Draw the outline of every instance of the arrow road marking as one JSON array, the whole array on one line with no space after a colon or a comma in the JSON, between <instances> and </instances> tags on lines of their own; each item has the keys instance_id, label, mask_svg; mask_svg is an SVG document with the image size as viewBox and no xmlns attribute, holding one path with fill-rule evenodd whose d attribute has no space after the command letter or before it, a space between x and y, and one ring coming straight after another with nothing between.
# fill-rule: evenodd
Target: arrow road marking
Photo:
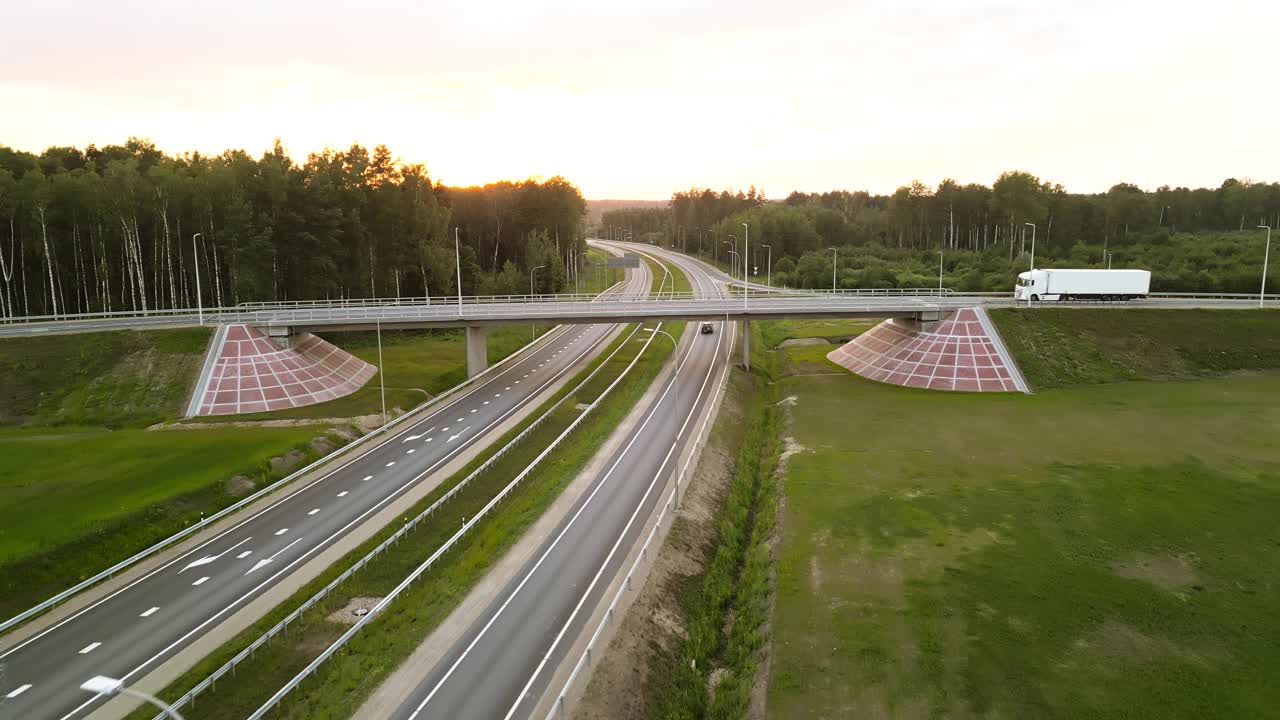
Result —
<instances>
[{"instance_id":1,"label":"arrow road marking","mask_svg":"<svg viewBox=\"0 0 1280 720\"><path fill-rule=\"evenodd\" d=\"M302 538L298 538L282 548L270 557L259 560L246 574L247 575L271 563L279 555L300 541Z\"/></svg>"},{"instance_id":2,"label":"arrow road marking","mask_svg":"<svg viewBox=\"0 0 1280 720\"><path fill-rule=\"evenodd\" d=\"M451 442L464 434L469 430L470 430L471 426L467 426L456 434L449 437L448 442Z\"/></svg>"},{"instance_id":3,"label":"arrow road marking","mask_svg":"<svg viewBox=\"0 0 1280 720\"><path fill-rule=\"evenodd\" d=\"M411 441L419 439L423 437L436 429L433 427L420 434L416 435L411 435L402 440L402 444Z\"/></svg>"},{"instance_id":4,"label":"arrow road marking","mask_svg":"<svg viewBox=\"0 0 1280 720\"><path fill-rule=\"evenodd\" d=\"M224 555L228 553L252 539L252 537L248 537L224 551L215 555L209 555L201 558L190 563L178 572L180 574L190 568L206 565L215 561Z\"/></svg>"}]
</instances>

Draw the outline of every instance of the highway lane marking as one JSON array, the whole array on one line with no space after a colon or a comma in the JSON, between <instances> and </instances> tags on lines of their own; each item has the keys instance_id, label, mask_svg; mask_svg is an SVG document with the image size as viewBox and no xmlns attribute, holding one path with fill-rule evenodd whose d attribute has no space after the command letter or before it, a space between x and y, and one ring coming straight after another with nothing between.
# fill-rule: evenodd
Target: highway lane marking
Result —
<instances>
[{"instance_id":1,"label":"highway lane marking","mask_svg":"<svg viewBox=\"0 0 1280 720\"><path fill-rule=\"evenodd\" d=\"M81 649L78 654L84 655L89 653L101 646L102 642L94 642Z\"/></svg>"},{"instance_id":2,"label":"highway lane marking","mask_svg":"<svg viewBox=\"0 0 1280 720\"><path fill-rule=\"evenodd\" d=\"M519 380L517 380L513 382L515 383L513 384L518 384L522 381Z\"/></svg>"},{"instance_id":3,"label":"highway lane marking","mask_svg":"<svg viewBox=\"0 0 1280 720\"><path fill-rule=\"evenodd\" d=\"M32 687L32 684L25 684L20 686L6 695L5 696L6 699L11 699L15 698L19 696Z\"/></svg>"},{"instance_id":4,"label":"highway lane marking","mask_svg":"<svg viewBox=\"0 0 1280 720\"><path fill-rule=\"evenodd\" d=\"M279 536L284 534L288 532L288 528L283 528L274 533L275 536Z\"/></svg>"},{"instance_id":5,"label":"highway lane marking","mask_svg":"<svg viewBox=\"0 0 1280 720\"><path fill-rule=\"evenodd\" d=\"M406 454L412 454L417 451L416 450L415 448L411 448L406 451Z\"/></svg>"},{"instance_id":6,"label":"highway lane marking","mask_svg":"<svg viewBox=\"0 0 1280 720\"><path fill-rule=\"evenodd\" d=\"M495 393L494 396L494 398L500 397L501 395L501 393Z\"/></svg>"},{"instance_id":7,"label":"highway lane marking","mask_svg":"<svg viewBox=\"0 0 1280 720\"><path fill-rule=\"evenodd\" d=\"M302 538L299 537L269 557L259 560L250 570L245 573L245 576L273 562L275 558L299 542Z\"/></svg>"},{"instance_id":8,"label":"highway lane marking","mask_svg":"<svg viewBox=\"0 0 1280 720\"><path fill-rule=\"evenodd\" d=\"M320 547L318 545L308 550L300 557L292 561L286 566L206 619L136 667L121 676L120 680L127 680L143 669L186 641L195 634L269 584ZM0 658L5 657L36 641L75 618L80 616L114 597L120 593L150 578L153 574L170 566L171 562L133 582L120 590L96 602L1 654ZM436 462L433 466L411 481L407 482L331 535L322 544L339 536L364 519L371 513L397 496L410 486L450 459L461 450L461 446L446 457ZM65 715L61 720L68 720L90 705L98 701L98 696L85 701ZM350 465L361 458L354 458L302 489L309 489L329 478L337 471ZM484 431L489 431L516 410L512 409L505 412L504 416L494 420L485 427ZM224 535L248 522L261 517L262 513L258 513L242 521L234 527L228 529ZM602 339L586 349L580 357L602 342ZM545 384L554 382L554 377ZM223 535L208 542L214 542Z\"/></svg>"},{"instance_id":9,"label":"highway lane marking","mask_svg":"<svg viewBox=\"0 0 1280 720\"><path fill-rule=\"evenodd\" d=\"M432 442L433 440L433 438L426 438L425 442Z\"/></svg>"},{"instance_id":10,"label":"highway lane marking","mask_svg":"<svg viewBox=\"0 0 1280 720\"><path fill-rule=\"evenodd\" d=\"M362 480L362 482L367 482L373 478L372 474L367 476L365 476Z\"/></svg>"},{"instance_id":11,"label":"highway lane marking","mask_svg":"<svg viewBox=\"0 0 1280 720\"><path fill-rule=\"evenodd\" d=\"M406 438L402 439L401 444L402 445L412 439L416 439L431 433L431 430L434 430L436 428L431 428L427 430L422 430L422 434L417 434L417 436L409 436Z\"/></svg>"},{"instance_id":12,"label":"highway lane marking","mask_svg":"<svg viewBox=\"0 0 1280 720\"><path fill-rule=\"evenodd\" d=\"M306 514L309 516L319 513L319 508L315 508L317 509L313 509Z\"/></svg>"},{"instance_id":13,"label":"highway lane marking","mask_svg":"<svg viewBox=\"0 0 1280 720\"><path fill-rule=\"evenodd\" d=\"M148 617L158 611L159 607L152 607L147 610L141 613L138 617Z\"/></svg>"},{"instance_id":14,"label":"highway lane marking","mask_svg":"<svg viewBox=\"0 0 1280 720\"><path fill-rule=\"evenodd\" d=\"M339 493L336 496L340 498L345 496L350 492L348 491L343 491Z\"/></svg>"},{"instance_id":15,"label":"highway lane marking","mask_svg":"<svg viewBox=\"0 0 1280 720\"><path fill-rule=\"evenodd\" d=\"M490 401L484 401L483 404L486 405L490 404Z\"/></svg>"},{"instance_id":16,"label":"highway lane marking","mask_svg":"<svg viewBox=\"0 0 1280 720\"><path fill-rule=\"evenodd\" d=\"M197 586L201 585L211 578L208 576L204 576L197 580L192 583L192 586Z\"/></svg>"},{"instance_id":17,"label":"highway lane marking","mask_svg":"<svg viewBox=\"0 0 1280 720\"><path fill-rule=\"evenodd\" d=\"M235 557L238 559L243 559L247 557L251 554L252 550L247 550L242 552Z\"/></svg>"},{"instance_id":18,"label":"highway lane marking","mask_svg":"<svg viewBox=\"0 0 1280 720\"><path fill-rule=\"evenodd\" d=\"M474 408L469 411L473 414L477 412L477 409L474 409ZM487 402L484 404L488 404Z\"/></svg>"},{"instance_id":19,"label":"highway lane marking","mask_svg":"<svg viewBox=\"0 0 1280 720\"><path fill-rule=\"evenodd\" d=\"M179 571L180 574L191 568L206 565L211 563L252 539L250 536L222 552L215 555L207 555L190 563Z\"/></svg>"},{"instance_id":20,"label":"highway lane marking","mask_svg":"<svg viewBox=\"0 0 1280 720\"><path fill-rule=\"evenodd\" d=\"M450 427L446 427L442 428L441 432L446 433L450 430Z\"/></svg>"},{"instance_id":21,"label":"highway lane marking","mask_svg":"<svg viewBox=\"0 0 1280 720\"><path fill-rule=\"evenodd\" d=\"M464 434L469 430L471 426L467 426L467 427L463 429L456 434L450 437L447 442L451 442Z\"/></svg>"},{"instance_id":22,"label":"highway lane marking","mask_svg":"<svg viewBox=\"0 0 1280 720\"><path fill-rule=\"evenodd\" d=\"M455 421L458 422L463 422L464 418L459 418Z\"/></svg>"},{"instance_id":23,"label":"highway lane marking","mask_svg":"<svg viewBox=\"0 0 1280 720\"><path fill-rule=\"evenodd\" d=\"M508 386L503 389L507 391L511 390L511 386Z\"/></svg>"},{"instance_id":24,"label":"highway lane marking","mask_svg":"<svg viewBox=\"0 0 1280 720\"><path fill-rule=\"evenodd\" d=\"M388 461L385 466L387 467L391 467L395 465L397 461Z\"/></svg>"}]
</instances>

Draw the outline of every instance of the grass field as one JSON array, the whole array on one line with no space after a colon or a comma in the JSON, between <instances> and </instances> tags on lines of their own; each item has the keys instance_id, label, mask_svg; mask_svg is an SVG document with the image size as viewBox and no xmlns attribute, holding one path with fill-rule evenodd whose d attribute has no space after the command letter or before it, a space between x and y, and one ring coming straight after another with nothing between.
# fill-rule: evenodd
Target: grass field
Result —
<instances>
[{"instance_id":1,"label":"grass field","mask_svg":"<svg viewBox=\"0 0 1280 720\"><path fill-rule=\"evenodd\" d=\"M141 332L119 331L84 334L38 336L0 339L0 425L96 425L114 427L140 426L181 415L199 370L211 331L208 327Z\"/></svg>"},{"instance_id":2,"label":"grass field","mask_svg":"<svg viewBox=\"0 0 1280 720\"><path fill-rule=\"evenodd\" d=\"M1026 378L1037 388L1063 387L1077 384L1114 382L1127 380L1190 378L1236 371L1251 371L1280 368L1280 312L1260 312L1256 310L1220 310L1102 309L1008 308L992 310L991 314Z\"/></svg>"},{"instance_id":3,"label":"grass field","mask_svg":"<svg viewBox=\"0 0 1280 720\"><path fill-rule=\"evenodd\" d=\"M1280 694L1272 673L1280 658L1273 631L1280 620L1280 539L1275 521L1280 509L1280 376L1264 374L1185 381L1088 384L1026 396L926 392L878 384L850 375L783 378L778 394L792 402L767 706L771 717L1018 718L1182 718L1274 716ZM1190 372L1219 367L1211 348L1177 345L1158 368L1186 362ZM1067 369L1061 383L1113 376ZM1170 319L1200 333L1203 322ZM1047 366L1036 379L1055 378Z\"/></svg>"}]
</instances>

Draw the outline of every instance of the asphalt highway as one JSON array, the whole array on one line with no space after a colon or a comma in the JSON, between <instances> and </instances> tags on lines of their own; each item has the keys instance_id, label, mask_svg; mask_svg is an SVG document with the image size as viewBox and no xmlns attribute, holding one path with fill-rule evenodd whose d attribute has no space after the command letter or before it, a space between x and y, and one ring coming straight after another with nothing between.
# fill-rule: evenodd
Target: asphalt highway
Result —
<instances>
[{"instance_id":1,"label":"asphalt highway","mask_svg":"<svg viewBox=\"0 0 1280 720\"><path fill-rule=\"evenodd\" d=\"M456 399L430 411L331 472L270 507L250 515L216 537L0 654L6 686L0 690L0 719L35 720L82 717L102 701L78 688L83 681L99 674L134 682L295 570L303 562L334 543L401 494L458 455L564 375L608 338L608 325L574 325L551 332ZM625 295L647 293L651 276L643 265L617 290Z\"/></svg>"},{"instance_id":2,"label":"asphalt highway","mask_svg":"<svg viewBox=\"0 0 1280 720\"><path fill-rule=\"evenodd\" d=\"M422 718L495 720L528 717L578 632L582 629L653 512L683 447L696 430L693 420L711 399L734 342L733 324L715 323L715 332L703 336L691 322L686 331L691 340L674 355L678 370L664 381L628 436L526 565L510 579L494 600L390 716L399 720ZM683 266L697 295L710 298L722 294L722 288L692 261L655 251L665 261Z\"/></svg>"}]
</instances>

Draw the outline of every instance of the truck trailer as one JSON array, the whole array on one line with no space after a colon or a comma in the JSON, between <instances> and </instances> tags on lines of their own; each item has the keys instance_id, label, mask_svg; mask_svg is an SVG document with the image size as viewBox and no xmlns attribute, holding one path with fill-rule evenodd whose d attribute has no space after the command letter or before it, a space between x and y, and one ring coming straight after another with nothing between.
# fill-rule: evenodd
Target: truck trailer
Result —
<instances>
[{"instance_id":1,"label":"truck trailer","mask_svg":"<svg viewBox=\"0 0 1280 720\"><path fill-rule=\"evenodd\" d=\"M1149 292L1151 273L1145 270L1125 269L1112 270L1104 269L1037 269L1019 274L1013 297L1021 301L1114 300L1124 301L1146 297Z\"/></svg>"}]
</instances>

